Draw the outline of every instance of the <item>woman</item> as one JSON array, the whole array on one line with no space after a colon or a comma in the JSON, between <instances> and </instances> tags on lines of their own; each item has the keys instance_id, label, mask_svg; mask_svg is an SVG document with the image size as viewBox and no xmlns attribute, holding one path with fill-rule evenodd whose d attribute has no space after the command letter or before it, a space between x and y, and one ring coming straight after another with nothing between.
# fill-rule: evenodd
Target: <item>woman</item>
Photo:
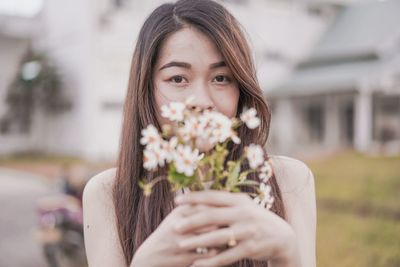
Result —
<instances>
[{"instance_id":1,"label":"woman","mask_svg":"<svg viewBox=\"0 0 400 267\"><path fill-rule=\"evenodd\" d=\"M141 130L150 123L161 129L161 125L169 122L160 115L160 107L172 101L182 101L192 94L196 97L190 104L192 108L216 110L230 117L237 116L242 112L244 106L255 108L261 120L260 130L250 130L245 127L239 129L238 134L242 141L241 145L231 144L228 159L237 159L243 152L244 146L253 143L265 145L269 133L270 112L258 83L249 47L237 21L226 9L216 2L208 0L182 0L172 4L164 4L154 10L145 22L140 32L132 60L128 90L125 102L120 154L118 159L117 168L104 171L91 179L85 188L83 200L84 212L85 241L89 266L226 266L294 266L315 267L315 243L316 211L313 175L307 166L297 160L280 156L269 156L275 175L269 181L275 201L271 210L263 209L256 205L247 194L216 191L192 192L175 199L167 182L157 183L150 197L146 198L138 184L138 178L146 177L150 180L166 171L148 172L143 168L142 147L139 142ZM227 250L217 249L229 243ZM258 179L253 173L250 179Z\"/></svg>"}]
</instances>

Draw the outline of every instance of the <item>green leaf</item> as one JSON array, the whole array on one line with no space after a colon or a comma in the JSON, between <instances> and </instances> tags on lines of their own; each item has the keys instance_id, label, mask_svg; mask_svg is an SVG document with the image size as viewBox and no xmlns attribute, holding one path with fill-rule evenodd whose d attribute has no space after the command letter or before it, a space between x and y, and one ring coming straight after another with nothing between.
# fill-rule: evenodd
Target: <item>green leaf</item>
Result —
<instances>
[{"instance_id":1,"label":"green leaf","mask_svg":"<svg viewBox=\"0 0 400 267\"><path fill-rule=\"evenodd\" d=\"M172 165L168 173L168 180L174 184L178 184L183 187L185 187L191 185L195 180L195 175L189 177L184 174L177 172L175 167L173 166Z\"/></svg>"},{"instance_id":2,"label":"green leaf","mask_svg":"<svg viewBox=\"0 0 400 267\"><path fill-rule=\"evenodd\" d=\"M240 182L245 180L246 179L248 174L252 172L254 170L247 170L243 172L239 175L239 179L238 179Z\"/></svg>"},{"instance_id":3,"label":"green leaf","mask_svg":"<svg viewBox=\"0 0 400 267\"><path fill-rule=\"evenodd\" d=\"M215 148L216 152L220 152L225 148L220 144L218 143Z\"/></svg>"},{"instance_id":4,"label":"green leaf","mask_svg":"<svg viewBox=\"0 0 400 267\"><path fill-rule=\"evenodd\" d=\"M139 179L138 184L141 189L143 189L145 184L144 183L141 179L140 181Z\"/></svg>"},{"instance_id":5,"label":"green leaf","mask_svg":"<svg viewBox=\"0 0 400 267\"><path fill-rule=\"evenodd\" d=\"M230 170L229 171L227 182L227 186L231 187L235 185L238 181L239 174L240 170L240 161L235 162L229 161L231 162L228 162Z\"/></svg>"},{"instance_id":6,"label":"green leaf","mask_svg":"<svg viewBox=\"0 0 400 267\"><path fill-rule=\"evenodd\" d=\"M234 161L228 161L227 164L228 168L228 172L231 172L234 168L236 164L236 162Z\"/></svg>"},{"instance_id":7,"label":"green leaf","mask_svg":"<svg viewBox=\"0 0 400 267\"><path fill-rule=\"evenodd\" d=\"M223 167L225 160L226 156L228 153L227 149L221 148L223 149L215 153L216 154L215 159L215 168L218 174L222 173L224 166Z\"/></svg>"},{"instance_id":8,"label":"green leaf","mask_svg":"<svg viewBox=\"0 0 400 267\"><path fill-rule=\"evenodd\" d=\"M239 188L235 187L231 189L231 192L241 192L241 190Z\"/></svg>"}]
</instances>

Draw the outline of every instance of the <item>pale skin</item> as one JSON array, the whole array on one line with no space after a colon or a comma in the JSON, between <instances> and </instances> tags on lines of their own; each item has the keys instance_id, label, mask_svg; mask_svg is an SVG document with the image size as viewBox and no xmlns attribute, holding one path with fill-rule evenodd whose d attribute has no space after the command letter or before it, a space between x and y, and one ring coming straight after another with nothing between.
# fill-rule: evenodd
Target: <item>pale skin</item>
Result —
<instances>
[{"instance_id":1,"label":"pale skin","mask_svg":"<svg viewBox=\"0 0 400 267\"><path fill-rule=\"evenodd\" d=\"M192 192L175 199L177 206L145 241L135 253L130 266L220 266L229 264L243 258L249 258L257 260L269 260L269 266L278 267L294 266L305 267L316 267L315 246L316 214L314 179L308 167L300 161L285 157L273 156L271 160L278 184L281 190L288 221L282 219L271 211L258 207L247 194L215 191ZM235 116L239 99L239 90L230 70L223 62L223 57L209 38L194 28L189 26L169 36L162 45L153 75L156 101L158 107L171 101L182 101L191 95L195 96L192 106L219 111L230 117ZM89 266L125 266L117 234L111 199L111 188L115 174L115 168L100 174L91 179L85 188L83 199L85 231L85 242ZM193 250L197 247L217 248L227 243L233 233L238 245L225 250L212 249L205 255L196 254ZM169 122L163 118L158 118L161 125Z\"/></svg>"}]
</instances>

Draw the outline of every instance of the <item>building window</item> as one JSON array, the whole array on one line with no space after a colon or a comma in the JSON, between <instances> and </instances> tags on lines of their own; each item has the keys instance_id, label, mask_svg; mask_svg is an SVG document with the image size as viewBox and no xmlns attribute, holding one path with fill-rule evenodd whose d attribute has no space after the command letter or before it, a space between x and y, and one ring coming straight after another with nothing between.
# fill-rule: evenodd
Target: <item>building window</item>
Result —
<instances>
[{"instance_id":1,"label":"building window","mask_svg":"<svg viewBox=\"0 0 400 267\"><path fill-rule=\"evenodd\" d=\"M309 131L309 138L311 142L317 142L319 143L323 141L324 133L324 110L322 105L311 105L313 106L308 106L306 109L306 120Z\"/></svg>"},{"instance_id":2,"label":"building window","mask_svg":"<svg viewBox=\"0 0 400 267\"><path fill-rule=\"evenodd\" d=\"M400 140L400 96L388 95L383 95L375 94L373 101L373 108L374 112L373 117L373 138L376 140L384 143L389 141L396 140Z\"/></svg>"}]
</instances>

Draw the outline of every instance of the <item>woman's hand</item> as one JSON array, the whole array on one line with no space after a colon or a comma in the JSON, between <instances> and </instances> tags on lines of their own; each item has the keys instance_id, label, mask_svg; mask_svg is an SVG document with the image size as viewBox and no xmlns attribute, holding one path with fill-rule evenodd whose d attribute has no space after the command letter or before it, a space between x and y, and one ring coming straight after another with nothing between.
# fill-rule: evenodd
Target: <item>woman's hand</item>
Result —
<instances>
[{"instance_id":1,"label":"woman's hand","mask_svg":"<svg viewBox=\"0 0 400 267\"><path fill-rule=\"evenodd\" d=\"M216 255L217 250L210 250L205 254L198 254L193 250L183 249L178 246L178 243L186 238L190 238L196 234L207 232L216 228L211 227L199 228L191 233L182 234L173 230L173 227L185 218L195 212L199 212L205 208L205 206L198 205L196 208L191 205L181 205L173 209L157 228L142 244L137 250L133 258L130 266L135 267L141 266L152 267L156 267L160 266L165 267L186 267L191 265L195 260L205 258Z\"/></svg>"},{"instance_id":2,"label":"woman's hand","mask_svg":"<svg viewBox=\"0 0 400 267\"><path fill-rule=\"evenodd\" d=\"M300 259L294 231L290 225L284 220L272 212L259 206L252 201L251 197L244 193L234 193L212 190L205 191L200 191L178 196L174 201L179 205L195 204L205 205L209 205L210 207L181 219L179 223L173 224L177 233L183 234L191 232L199 228L210 226L215 226L222 227L216 230L186 238L178 243L180 248L189 250L199 247L206 247L211 248L226 245L233 235L238 244L208 259L199 259L194 262L194 266L215 266L228 265L241 259L246 258L257 260L268 260L273 267L280 266L300 266Z\"/></svg>"}]
</instances>

